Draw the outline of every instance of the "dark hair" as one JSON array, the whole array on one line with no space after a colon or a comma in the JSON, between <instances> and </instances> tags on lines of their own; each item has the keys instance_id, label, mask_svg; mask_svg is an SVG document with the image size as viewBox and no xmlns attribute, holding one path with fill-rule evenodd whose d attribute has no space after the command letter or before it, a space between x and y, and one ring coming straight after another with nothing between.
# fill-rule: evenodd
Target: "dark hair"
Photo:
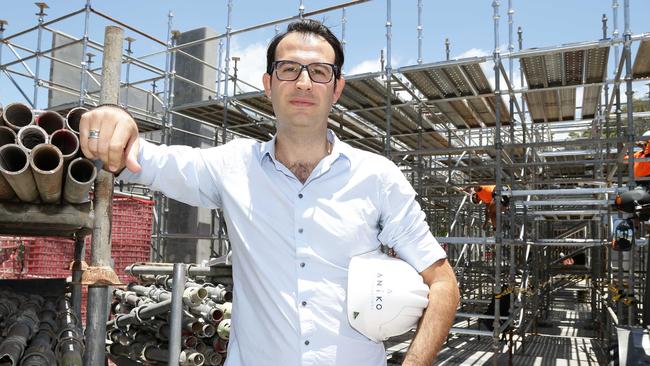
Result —
<instances>
[{"instance_id":1,"label":"dark hair","mask_svg":"<svg viewBox=\"0 0 650 366\"><path fill-rule=\"evenodd\" d=\"M304 19L290 23L287 27L287 30L283 33L276 35L269 44L267 51L267 67L266 71L270 76L273 71L273 64L277 47L281 40L289 34L294 32L306 34L312 34L323 37L331 46L334 50L335 56L334 64L336 65L335 78L339 80L344 60L344 55L342 46L338 38L332 33L330 29L317 20L309 19Z\"/></svg>"}]
</instances>

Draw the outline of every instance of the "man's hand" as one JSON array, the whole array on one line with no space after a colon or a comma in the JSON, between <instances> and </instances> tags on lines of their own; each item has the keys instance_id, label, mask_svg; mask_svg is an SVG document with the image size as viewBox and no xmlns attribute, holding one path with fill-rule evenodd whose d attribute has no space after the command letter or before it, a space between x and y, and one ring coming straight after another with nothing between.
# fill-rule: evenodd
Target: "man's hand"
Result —
<instances>
[{"instance_id":1,"label":"man's hand","mask_svg":"<svg viewBox=\"0 0 650 366\"><path fill-rule=\"evenodd\" d=\"M125 167L136 174L141 168L137 160L137 156L139 149L137 125L131 116L123 110L114 106L101 106L84 114L81 119L79 128L80 134L80 144L83 154L89 159L102 161L106 170L113 172L119 172Z\"/></svg>"}]
</instances>

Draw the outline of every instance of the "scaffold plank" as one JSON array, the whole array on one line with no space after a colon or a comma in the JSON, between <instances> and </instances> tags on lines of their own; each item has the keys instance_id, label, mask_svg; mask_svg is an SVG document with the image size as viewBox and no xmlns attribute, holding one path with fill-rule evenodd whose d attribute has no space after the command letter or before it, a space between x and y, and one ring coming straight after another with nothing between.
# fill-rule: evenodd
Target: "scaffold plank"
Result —
<instances>
[{"instance_id":1,"label":"scaffold plank","mask_svg":"<svg viewBox=\"0 0 650 366\"><path fill-rule=\"evenodd\" d=\"M560 195L580 195L603 194L609 193L610 194L617 193L619 189L615 188L577 188L575 189L558 189L536 190L506 190L502 192L503 196L519 197L524 196L540 196L547 195L545 196Z\"/></svg>"},{"instance_id":2,"label":"scaffold plank","mask_svg":"<svg viewBox=\"0 0 650 366\"><path fill-rule=\"evenodd\" d=\"M650 39L644 39L640 44L637 53L633 68L632 74L635 79L642 79L650 77Z\"/></svg>"}]
</instances>

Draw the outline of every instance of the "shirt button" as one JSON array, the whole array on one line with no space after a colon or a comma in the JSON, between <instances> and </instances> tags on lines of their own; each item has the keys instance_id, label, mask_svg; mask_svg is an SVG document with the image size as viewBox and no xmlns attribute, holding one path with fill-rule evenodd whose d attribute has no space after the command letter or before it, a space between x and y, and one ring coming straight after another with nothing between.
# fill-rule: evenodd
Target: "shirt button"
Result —
<instances>
[{"instance_id":1,"label":"shirt button","mask_svg":"<svg viewBox=\"0 0 650 366\"><path fill-rule=\"evenodd\" d=\"M299 228L298 231L298 233L303 233L303 228Z\"/></svg>"},{"instance_id":2,"label":"shirt button","mask_svg":"<svg viewBox=\"0 0 650 366\"><path fill-rule=\"evenodd\" d=\"M310 343L309 339L308 341L307 339L304 343L305 345L309 345Z\"/></svg>"},{"instance_id":3,"label":"shirt button","mask_svg":"<svg viewBox=\"0 0 650 366\"><path fill-rule=\"evenodd\" d=\"M301 268L304 268L305 267L305 263L303 262L301 262L300 265Z\"/></svg>"},{"instance_id":4,"label":"shirt button","mask_svg":"<svg viewBox=\"0 0 650 366\"><path fill-rule=\"evenodd\" d=\"M299 195L298 193L298 198L303 198L303 194L301 192Z\"/></svg>"},{"instance_id":5,"label":"shirt button","mask_svg":"<svg viewBox=\"0 0 650 366\"><path fill-rule=\"evenodd\" d=\"M307 305L307 302L306 301L302 301L301 304L303 307Z\"/></svg>"}]
</instances>

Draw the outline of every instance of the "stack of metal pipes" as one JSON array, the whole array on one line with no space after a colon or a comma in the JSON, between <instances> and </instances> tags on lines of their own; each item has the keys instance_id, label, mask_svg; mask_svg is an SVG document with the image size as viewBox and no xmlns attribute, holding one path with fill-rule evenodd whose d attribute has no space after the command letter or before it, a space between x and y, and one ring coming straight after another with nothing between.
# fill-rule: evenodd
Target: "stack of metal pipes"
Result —
<instances>
[{"instance_id":1,"label":"stack of metal pipes","mask_svg":"<svg viewBox=\"0 0 650 366\"><path fill-rule=\"evenodd\" d=\"M24 104L12 102L3 109L0 123L0 201L21 201L31 203L40 203L57 204L63 201L74 204L86 202L98 171L92 161L80 157L79 130L79 123L85 108L73 108L64 119L59 113L52 111L34 111Z\"/></svg>"},{"instance_id":2,"label":"stack of metal pipes","mask_svg":"<svg viewBox=\"0 0 650 366\"><path fill-rule=\"evenodd\" d=\"M169 349L172 295L172 279L164 274L156 276L142 276L150 281L140 283L130 283L126 289L116 289L113 293L115 300L112 307L114 318L107 323L107 350L111 355L149 364L167 364L169 356ZM183 299L181 350L179 364L183 366L221 365L225 362L230 326L232 293L223 284L199 283L189 279L185 284Z\"/></svg>"},{"instance_id":3,"label":"stack of metal pipes","mask_svg":"<svg viewBox=\"0 0 650 366\"><path fill-rule=\"evenodd\" d=\"M82 358L84 350L83 335L79 321L74 312L68 297L64 295L58 299L47 299L35 294L24 295L8 290L0 290L0 320L4 336L0 342L0 365L43 366L57 365L62 366L83 366Z\"/></svg>"}]
</instances>

